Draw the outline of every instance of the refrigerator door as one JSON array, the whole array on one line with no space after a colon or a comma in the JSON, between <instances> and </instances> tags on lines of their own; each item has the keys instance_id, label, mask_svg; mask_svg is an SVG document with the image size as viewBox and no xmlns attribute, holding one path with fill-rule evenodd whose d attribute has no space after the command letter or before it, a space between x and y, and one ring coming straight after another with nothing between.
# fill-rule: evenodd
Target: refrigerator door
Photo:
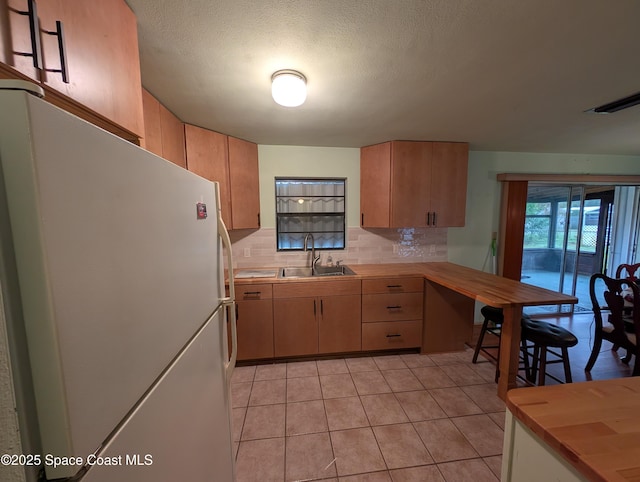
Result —
<instances>
[{"instance_id":1,"label":"refrigerator door","mask_svg":"<svg viewBox=\"0 0 640 482\"><path fill-rule=\"evenodd\" d=\"M217 354L226 342L222 307L206 324L166 373L105 448L97 455L82 482L95 482L220 481L234 481L231 432L229 418L225 415L230 413L228 390L225 380L223 360Z\"/></svg>"},{"instance_id":2,"label":"refrigerator door","mask_svg":"<svg viewBox=\"0 0 640 482\"><path fill-rule=\"evenodd\" d=\"M220 250L217 230L215 185L24 92L0 90L0 160L4 178L34 384L43 453L64 457L79 456L84 458L96 451L220 303ZM47 467L47 478L72 476L78 468L73 466Z\"/></svg>"}]
</instances>

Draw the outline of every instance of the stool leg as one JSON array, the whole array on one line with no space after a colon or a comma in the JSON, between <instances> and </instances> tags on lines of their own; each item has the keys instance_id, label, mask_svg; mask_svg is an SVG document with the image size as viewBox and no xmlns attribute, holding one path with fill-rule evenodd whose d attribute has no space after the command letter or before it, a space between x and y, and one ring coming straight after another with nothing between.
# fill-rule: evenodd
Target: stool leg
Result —
<instances>
[{"instance_id":1,"label":"stool leg","mask_svg":"<svg viewBox=\"0 0 640 482\"><path fill-rule=\"evenodd\" d=\"M501 339L501 336L498 340L497 358L495 376L495 382L498 383L499 377L500 371L499 373L500 361ZM499 327L502 328L502 327L503 326Z\"/></svg>"},{"instance_id":2,"label":"stool leg","mask_svg":"<svg viewBox=\"0 0 640 482\"><path fill-rule=\"evenodd\" d=\"M538 374L539 364L540 348L538 345L534 345L533 352L531 371L531 377L529 381L533 383L535 383L537 372Z\"/></svg>"},{"instance_id":3,"label":"stool leg","mask_svg":"<svg viewBox=\"0 0 640 482\"><path fill-rule=\"evenodd\" d=\"M524 365L525 373L525 378L530 381L530 375L531 377L530 371L531 369L529 363L529 354L527 350L527 346L526 341L523 337L521 340L521 349L523 356Z\"/></svg>"},{"instance_id":4,"label":"stool leg","mask_svg":"<svg viewBox=\"0 0 640 482\"><path fill-rule=\"evenodd\" d=\"M572 383L572 379L569 358L568 354L568 350L566 347L562 347L562 352L563 362L565 374L565 379L566 383Z\"/></svg>"},{"instance_id":5,"label":"stool leg","mask_svg":"<svg viewBox=\"0 0 640 482\"><path fill-rule=\"evenodd\" d=\"M472 363L476 363L479 352L481 348L488 325L489 319L485 318L482 326L481 329L477 343L475 348L474 353L472 360Z\"/></svg>"},{"instance_id":6,"label":"stool leg","mask_svg":"<svg viewBox=\"0 0 640 482\"><path fill-rule=\"evenodd\" d=\"M540 348L541 353L540 354L540 361L539 376L538 385L541 386L545 385L546 375L546 368L547 348L548 347L544 346Z\"/></svg>"}]
</instances>

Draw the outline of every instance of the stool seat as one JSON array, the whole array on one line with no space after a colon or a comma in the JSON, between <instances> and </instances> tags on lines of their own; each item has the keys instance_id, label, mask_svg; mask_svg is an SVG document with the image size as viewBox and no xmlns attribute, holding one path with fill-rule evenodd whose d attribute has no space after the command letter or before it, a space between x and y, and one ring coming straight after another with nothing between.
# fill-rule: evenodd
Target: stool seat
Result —
<instances>
[{"instance_id":1,"label":"stool seat","mask_svg":"<svg viewBox=\"0 0 640 482\"><path fill-rule=\"evenodd\" d=\"M554 324L532 319L524 316L521 321L521 339L527 377L530 382L534 382L539 372L538 385L544 385L547 376L561 383L563 381L546 371L547 364L556 363L563 363L566 383L572 382L568 351L568 347L574 347L578 342L577 337L569 331ZM533 344L533 362L529 370L529 347L529 343ZM547 360L547 354L555 355L556 359ZM560 350L555 352L552 348Z\"/></svg>"},{"instance_id":2,"label":"stool seat","mask_svg":"<svg viewBox=\"0 0 640 482\"><path fill-rule=\"evenodd\" d=\"M488 319L497 325L501 325L504 321L503 309L497 308L486 305L481 308L481 314L487 319Z\"/></svg>"},{"instance_id":3,"label":"stool seat","mask_svg":"<svg viewBox=\"0 0 640 482\"><path fill-rule=\"evenodd\" d=\"M574 334L563 328L553 324L523 317L522 322L522 333L525 338L535 344L540 345L558 348L575 346L579 341Z\"/></svg>"}]
</instances>

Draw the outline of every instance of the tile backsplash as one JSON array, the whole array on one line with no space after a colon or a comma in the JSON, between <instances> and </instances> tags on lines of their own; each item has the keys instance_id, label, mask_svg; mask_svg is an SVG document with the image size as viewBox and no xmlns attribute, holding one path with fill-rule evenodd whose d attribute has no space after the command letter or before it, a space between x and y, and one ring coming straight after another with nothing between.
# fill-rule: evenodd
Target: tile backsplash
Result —
<instances>
[{"instance_id":1,"label":"tile backsplash","mask_svg":"<svg viewBox=\"0 0 640 482\"><path fill-rule=\"evenodd\" d=\"M366 230L357 227L347 228L347 248L343 250L317 250L316 253L320 255L322 264L326 264L327 259L330 255L334 263L340 260L344 264L363 264L447 261L447 228L411 228ZM311 252L277 252L276 247L276 228L262 228L256 231L243 230L230 232L234 259L234 268L257 268L264 267L297 266L309 264Z\"/></svg>"}]
</instances>

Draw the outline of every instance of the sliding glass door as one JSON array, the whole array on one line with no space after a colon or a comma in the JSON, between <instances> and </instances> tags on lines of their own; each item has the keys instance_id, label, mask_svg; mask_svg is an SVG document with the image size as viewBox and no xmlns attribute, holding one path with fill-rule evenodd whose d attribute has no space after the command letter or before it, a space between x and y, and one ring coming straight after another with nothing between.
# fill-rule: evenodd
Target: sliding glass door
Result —
<instances>
[{"instance_id":1,"label":"sliding glass door","mask_svg":"<svg viewBox=\"0 0 640 482\"><path fill-rule=\"evenodd\" d=\"M556 185L538 185L530 183L528 189L525 222L521 278L522 282L576 296L579 300L577 305L556 305L545 307L536 307L527 311L540 312L552 312L591 311L588 289L588 282L591 274L604 271L609 253L613 199L613 188L608 186Z\"/></svg>"}]
</instances>

